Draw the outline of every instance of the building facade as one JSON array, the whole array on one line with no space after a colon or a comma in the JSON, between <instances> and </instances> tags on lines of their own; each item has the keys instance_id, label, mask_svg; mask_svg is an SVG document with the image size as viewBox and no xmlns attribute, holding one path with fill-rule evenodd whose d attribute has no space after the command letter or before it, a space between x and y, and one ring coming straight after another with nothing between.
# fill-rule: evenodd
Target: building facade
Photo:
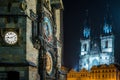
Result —
<instances>
[{"instance_id":1,"label":"building facade","mask_svg":"<svg viewBox=\"0 0 120 80\"><path fill-rule=\"evenodd\" d=\"M62 0L1 0L0 3L0 80L54 80L59 75L58 72L59 71L61 67L62 57L62 45L63 47L62 40L62 30L63 32L62 27L63 27L62 22L62 17L63 7Z\"/></svg>"},{"instance_id":2,"label":"building facade","mask_svg":"<svg viewBox=\"0 0 120 80\"><path fill-rule=\"evenodd\" d=\"M67 76L67 80L120 80L120 65L112 64L108 65L104 65L94 66L89 70L87 70L84 68L78 72L73 70L73 69L68 72Z\"/></svg>"},{"instance_id":3,"label":"building facade","mask_svg":"<svg viewBox=\"0 0 120 80\"><path fill-rule=\"evenodd\" d=\"M115 41L114 43L115 37L113 33L113 27L111 18L110 14L107 13L105 17L104 18L104 22L101 28L102 28L100 32L101 32L99 36L96 38L93 33L91 37L91 33L92 31L89 24L88 17L88 15L84 26L83 33L83 37L80 39L81 47L79 63L79 69L80 71L83 67L84 68L88 70L90 70L92 66L97 65L106 64L108 65L112 63L119 63L115 61L115 54L114 49ZM106 11L109 12L109 11L110 10Z\"/></svg>"},{"instance_id":4,"label":"building facade","mask_svg":"<svg viewBox=\"0 0 120 80\"><path fill-rule=\"evenodd\" d=\"M61 67L61 73L60 71L61 75L59 76L60 78L60 80L67 80L67 78L68 68L67 68L64 66Z\"/></svg>"}]
</instances>

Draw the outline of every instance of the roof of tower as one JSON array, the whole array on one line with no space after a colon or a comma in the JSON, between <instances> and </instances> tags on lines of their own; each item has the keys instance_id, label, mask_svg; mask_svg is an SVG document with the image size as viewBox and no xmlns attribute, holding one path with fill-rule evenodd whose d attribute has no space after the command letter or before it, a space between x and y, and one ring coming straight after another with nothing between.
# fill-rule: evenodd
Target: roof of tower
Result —
<instances>
[{"instance_id":1,"label":"roof of tower","mask_svg":"<svg viewBox=\"0 0 120 80\"><path fill-rule=\"evenodd\" d=\"M86 10L86 14L84 23L84 27L90 28L88 27L90 27L89 22L88 10Z\"/></svg>"},{"instance_id":2,"label":"roof of tower","mask_svg":"<svg viewBox=\"0 0 120 80\"><path fill-rule=\"evenodd\" d=\"M112 34L112 17L110 13L110 6L107 2L106 7L106 13L104 19L103 32L104 35L107 35Z\"/></svg>"},{"instance_id":3,"label":"roof of tower","mask_svg":"<svg viewBox=\"0 0 120 80\"><path fill-rule=\"evenodd\" d=\"M88 10L86 10L86 14L85 19L83 26L84 27L83 32L83 37L84 39L89 38L90 38L90 30L89 19L88 14Z\"/></svg>"}]
</instances>

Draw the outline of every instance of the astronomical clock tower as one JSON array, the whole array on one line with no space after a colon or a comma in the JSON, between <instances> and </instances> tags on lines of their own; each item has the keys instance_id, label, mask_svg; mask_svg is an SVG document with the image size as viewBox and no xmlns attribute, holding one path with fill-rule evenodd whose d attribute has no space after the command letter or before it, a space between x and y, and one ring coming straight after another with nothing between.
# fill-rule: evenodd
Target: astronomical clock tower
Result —
<instances>
[{"instance_id":1,"label":"astronomical clock tower","mask_svg":"<svg viewBox=\"0 0 120 80\"><path fill-rule=\"evenodd\" d=\"M62 19L63 5L62 0L0 0L0 80L57 80L59 77L59 72L61 67L62 57L62 45L63 47L62 38L62 32L63 30Z\"/></svg>"},{"instance_id":2,"label":"astronomical clock tower","mask_svg":"<svg viewBox=\"0 0 120 80\"><path fill-rule=\"evenodd\" d=\"M39 50L40 53L39 58L40 61L39 66L41 78L41 80L51 80L58 79L60 75L59 74L61 66L62 59L61 61L62 53L61 55L62 51L62 34L63 36L62 31L62 15L63 5L61 0L51 0L53 1L48 0L45 0L38 2L38 17L39 15L38 20L42 23L40 24L39 25L40 33L38 34L40 34L36 40L38 40L37 44L38 43L41 43L41 48ZM40 6L40 10L39 8ZM42 31L41 29L42 27ZM39 40L40 38L40 42Z\"/></svg>"}]
</instances>

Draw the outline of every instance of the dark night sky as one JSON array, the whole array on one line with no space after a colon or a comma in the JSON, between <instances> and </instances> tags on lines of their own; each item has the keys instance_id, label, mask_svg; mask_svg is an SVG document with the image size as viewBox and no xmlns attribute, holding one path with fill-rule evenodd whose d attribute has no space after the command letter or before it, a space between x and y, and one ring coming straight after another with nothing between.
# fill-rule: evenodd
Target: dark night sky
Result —
<instances>
[{"instance_id":1,"label":"dark night sky","mask_svg":"<svg viewBox=\"0 0 120 80\"><path fill-rule=\"evenodd\" d=\"M114 32L116 39L120 39L117 37L120 37L120 6L120 0L89 0L63 0L64 8L64 12L63 16L64 20L63 19L64 33L64 64L65 66L71 68L71 67L74 68L77 63L78 65L78 61L80 52L80 35L82 34L83 24L85 20L86 12L87 9L88 11L89 18L90 24L90 26L92 30L92 31L94 35L99 37L100 30L99 30L101 25L103 25L103 23L104 17L106 13L106 2L109 2L110 8L110 13L112 16L113 22L113 26ZM119 49L119 45L118 47L115 47L115 50L120 53ZM120 42L116 42L119 43L120 43Z\"/></svg>"}]
</instances>

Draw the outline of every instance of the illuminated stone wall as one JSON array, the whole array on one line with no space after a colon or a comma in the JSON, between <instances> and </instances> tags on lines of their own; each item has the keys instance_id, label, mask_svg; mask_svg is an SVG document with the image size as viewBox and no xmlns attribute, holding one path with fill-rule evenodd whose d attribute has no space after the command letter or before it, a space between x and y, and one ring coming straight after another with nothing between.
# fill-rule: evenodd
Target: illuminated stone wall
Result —
<instances>
[{"instance_id":1,"label":"illuminated stone wall","mask_svg":"<svg viewBox=\"0 0 120 80\"><path fill-rule=\"evenodd\" d=\"M114 35L108 34L110 35L105 36L105 35L100 37L101 42L100 40L100 42L96 42L95 40L89 39L80 40L81 44L81 49L79 63L79 69L83 69L84 68L88 70L90 70L91 67L95 65L108 64L114 63L115 61L114 46Z\"/></svg>"},{"instance_id":2,"label":"illuminated stone wall","mask_svg":"<svg viewBox=\"0 0 120 80\"><path fill-rule=\"evenodd\" d=\"M73 69L68 72L67 76L67 80L120 80L120 73L119 75L120 71L120 65L114 64L109 64L111 65L106 65L94 66L89 70L91 71L89 71L84 68L78 72L73 70Z\"/></svg>"}]
</instances>

